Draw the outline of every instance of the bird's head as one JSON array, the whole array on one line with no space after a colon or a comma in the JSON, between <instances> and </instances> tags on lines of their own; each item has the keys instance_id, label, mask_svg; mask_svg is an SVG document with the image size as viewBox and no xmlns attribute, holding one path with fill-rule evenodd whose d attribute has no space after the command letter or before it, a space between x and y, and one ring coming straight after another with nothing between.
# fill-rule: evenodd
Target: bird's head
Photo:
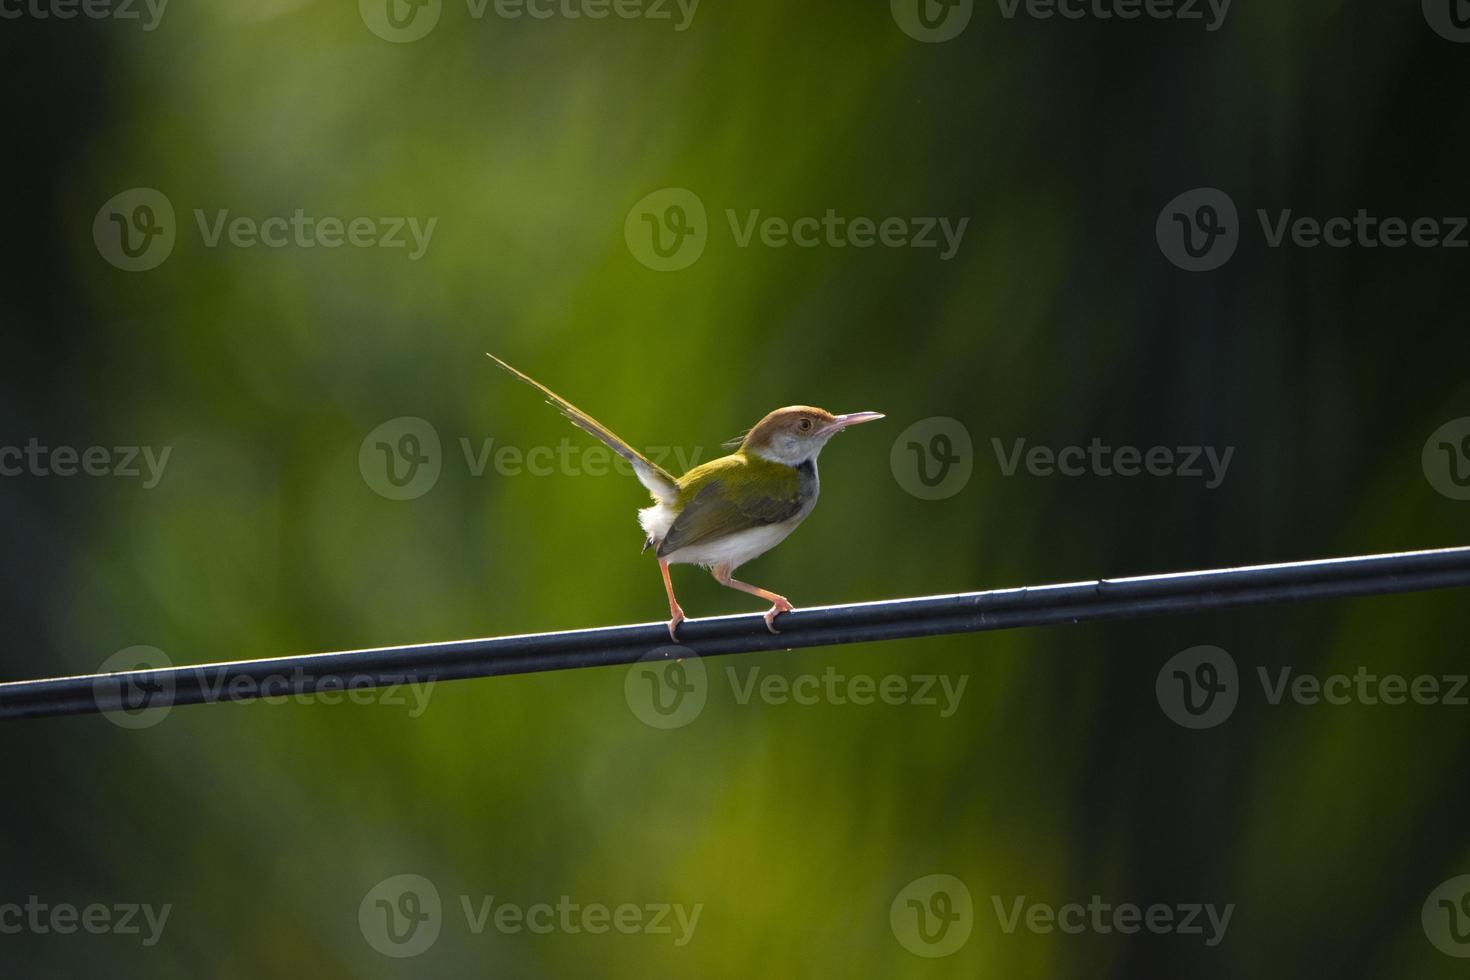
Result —
<instances>
[{"instance_id":1,"label":"bird's head","mask_svg":"<svg viewBox=\"0 0 1470 980\"><path fill-rule=\"evenodd\" d=\"M793 466L815 459L830 438L850 426L884 418L882 414L874 412L859 412L838 416L819 408L808 406L792 406L778 409L768 414L746 434L739 446L743 452Z\"/></svg>"}]
</instances>

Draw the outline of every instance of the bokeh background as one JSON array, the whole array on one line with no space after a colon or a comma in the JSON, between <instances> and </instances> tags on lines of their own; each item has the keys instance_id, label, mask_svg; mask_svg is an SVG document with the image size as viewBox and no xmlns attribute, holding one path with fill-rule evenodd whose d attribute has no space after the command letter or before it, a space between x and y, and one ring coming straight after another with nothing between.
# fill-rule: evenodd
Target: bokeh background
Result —
<instances>
[{"instance_id":1,"label":"bokeh background","mask_svg":"<svg viewBox=\"0 0 1470 980\"><path fill-rule=\"evenodd\" d=\"M462 449L590 444L481 354L491 349L561 391L637 444L707 457L770 408L796 401L890 416L841 438L822 458L823 500L805 527L743 575L804 605L1466 543L1470 504L1438 492L1420 461L1431 432L1470 411L1467 250L1267 247L1255 209L1320 217L1466 215L1470 47L1439 36L1417 4L1238 3L1216 32L1198 21L1007 18L986 2L950 41L915 41L885 3L703 2L682 32L674 20L504 17L445 0L431 31L408 44L385 41L347 0L174 1L158 21L24 16L0 24L8 153L1 445L172 447L162 480L19 475L0 479L4 583L0 681L85 671L138 644L185 663L652 620L665 614L659 579L632 519L644 492L619 474L474 472ZM183 708L139 731L97 717L6 723L0 902L172 904L161 942L120 935L0 935L0 972L12 977L738 977L1462 976L1466 967L1427 940L1420 909L1434 887L1470 870L1470 707L1268 704L1255 671L1464 673L1465 597L1453 592L710 660L708 704L690 725L660 731L630 711L621 667L441 684L416 718L401 704L228 704ZM1112 445L1235 447L1226 480L1004 475L991 440L1063 447L1099 438ZM1227 936L1005 934L992 901L1083 902L1235 903ZM794 217L968 217L961 249L738 247L724 211ZM471 932L461 896L515 903L702 904L691 943L660 935ZM428 249L207 247L194 214L265 217L436 218ZM763 676L929 674L968 679L961 706L739 703L724 667ZM1182 272L1161 253L1154 224L1165 203L1196 186L1224 189L1241 210L1240 248L1215 272ZM1221 726L1186 731L1160 710L1154 678L1171 655L1203 643L1229 650L1243 677L1239 707ZM915 957L890 927L890 905L910 881L937 872L961 879L975 901L971 938L948 958ZM442 935L419 957L384 957L359 926L359 904L380 881L404 873L429 878L444 900ZM645 267L623 233L630 208L660 188L689 188L709 211L705 252L679 272ZM117 269L92 233L103 202L136 186L159 190L176 211L174 250L148 272ZM440 478L421 497L388 500L358 461L368 435L401 416L425 419L442 441ZM920 499L890 453L905 427L936 416L957 419L973 439L972 479L944 500ZM682 600L695 617L759 608L692 569L675 569Z\"/></svg>"}]
</instances>

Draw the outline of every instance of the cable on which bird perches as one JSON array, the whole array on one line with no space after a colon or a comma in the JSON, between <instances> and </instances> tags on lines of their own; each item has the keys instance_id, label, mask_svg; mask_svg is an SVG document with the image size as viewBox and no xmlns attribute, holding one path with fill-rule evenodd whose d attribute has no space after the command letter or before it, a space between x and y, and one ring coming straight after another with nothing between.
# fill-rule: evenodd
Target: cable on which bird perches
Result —
<instances>
[{"instance_id":1,"label":"cable on which bird perches","mask_svg":"<svg viewBox=\"0 0 1470 980\"><path fill-rule=\"evenodd\" d=\"M1470 586L1470 548L1457 548L1176 573L797 609L778 618L780 634L771 634L759 613L685 621L673 645L663 623L655 623L454 641L190 666L161 667L125 672L0 683L0 719L138 710L140 693L144 707L233 701L395 685L626 664L652 657L708 656L1218 610L1312 599L1354 597Z\"/></svg>"}]
</instances>

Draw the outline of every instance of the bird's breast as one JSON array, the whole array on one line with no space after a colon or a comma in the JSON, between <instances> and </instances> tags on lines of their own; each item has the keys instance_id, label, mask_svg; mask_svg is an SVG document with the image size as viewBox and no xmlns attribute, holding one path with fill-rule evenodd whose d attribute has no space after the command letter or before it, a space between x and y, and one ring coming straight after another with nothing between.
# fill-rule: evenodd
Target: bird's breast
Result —
<instances>
[{"instance_id":1,"label":"bird's breast","mask_svg":"<svg viewBox=\"0 0 1470 980\"><path fill-rule=\"evenodd\" d=\"M816 503L820 489L820 483L815 459L808 459L796 467L799 478L798 491L798 498L802 505L799 519L805 517Z\"/></svg>"}]
</instances>

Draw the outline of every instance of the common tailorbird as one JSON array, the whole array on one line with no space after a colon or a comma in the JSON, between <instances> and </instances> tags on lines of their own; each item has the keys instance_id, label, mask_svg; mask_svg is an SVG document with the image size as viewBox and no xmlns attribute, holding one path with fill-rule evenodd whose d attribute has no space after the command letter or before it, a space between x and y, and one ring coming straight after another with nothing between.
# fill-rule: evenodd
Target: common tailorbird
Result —
<instances>
[{"instance_id":1,"label":"common tailorbird","mask_svg":"<svg viewBox=\"0 0 1470 980\"><path fill-rule=\"evenodd\" d=\"M819 494L816 458L831 437L850 426L883 418L879 412L862 412L838 415L810 406L790 406L770 412L742 437L733 453L697 466L679 477L673 476L582 410L491 353L486 356L540 392L572 422L627 460L656 503L639 511L638 519L646 537L644 547L655 549L670 607L669 634L674 640L685 615L676 599L668 567L675 564L695 564L707 568L719 584L763 598L773 604L763 616L768 629L776 633L775 617L794 608L782 595L732 578L735 569L781 543L812 511Z\"/></svg>"}]
</instances>

